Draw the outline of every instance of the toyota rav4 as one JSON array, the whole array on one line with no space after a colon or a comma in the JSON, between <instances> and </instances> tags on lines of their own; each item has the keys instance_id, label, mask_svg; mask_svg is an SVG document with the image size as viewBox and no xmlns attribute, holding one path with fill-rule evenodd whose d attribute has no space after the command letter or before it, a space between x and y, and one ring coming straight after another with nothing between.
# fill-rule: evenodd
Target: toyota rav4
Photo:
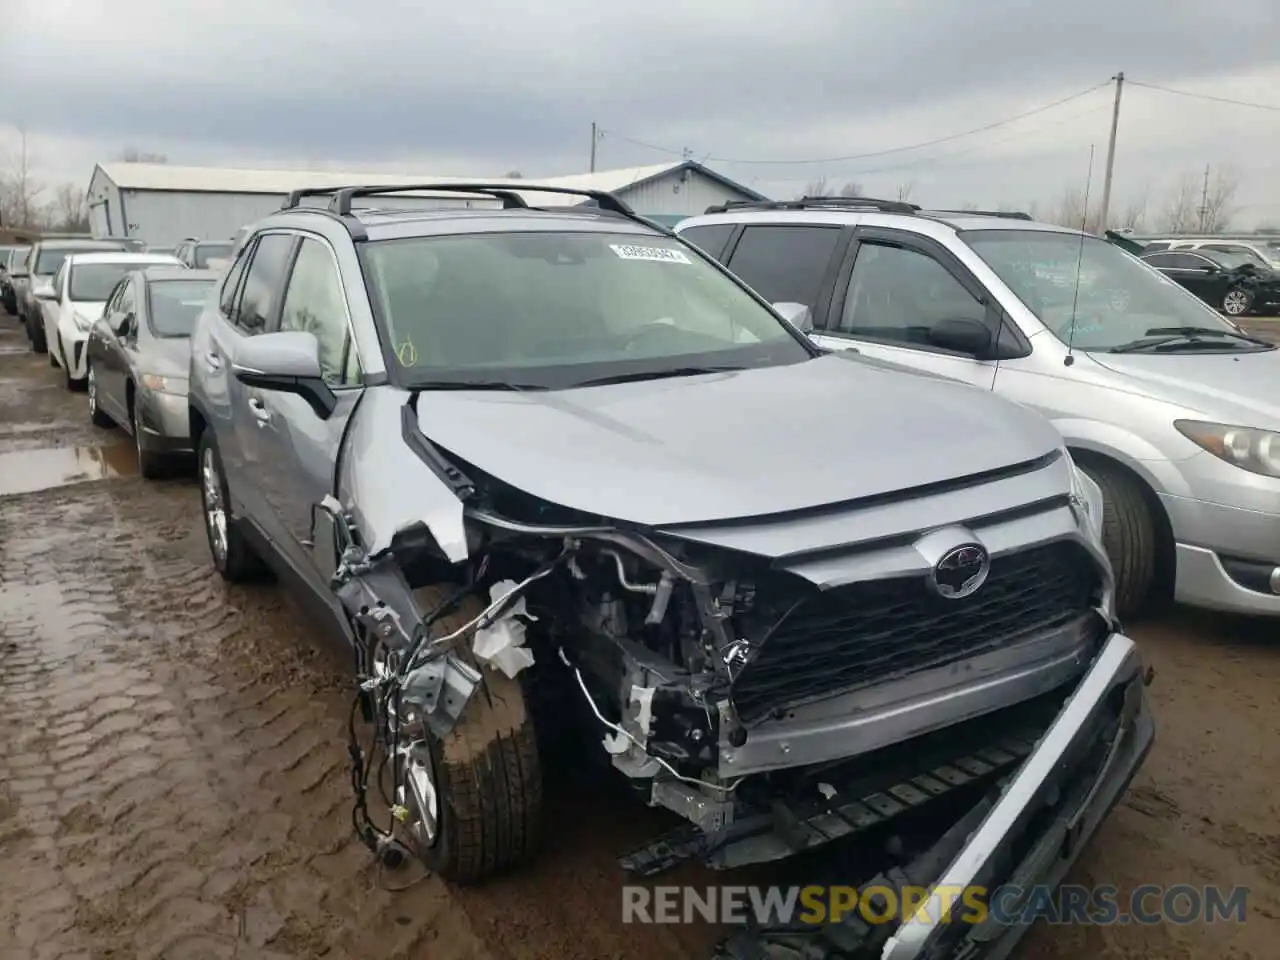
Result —
<instances>
[{"instance_id":1,"label":"toyota rav4","mask_svg":"<svg viewBox=\"0 0 1280 960\"><path fill-rule=\"evenodd\" d=\"M357 831L385 859L414 854L446 879L475 882L532 855L540 837L544 735L565 721L650 804L676 813L683 826L622 858L627 870L649 875L689 856L721 869L785 858L820 847L858 850L862 878L947 889L1029 876L1054 883L1126 786L1153 739L1138 652L1113 619L1113 577L1101 545L1101 498L1040 414L957 383L818 348L800 331L794 306L770 307L713 260L606 193L524 185L425 184L300 192L253 228L192 334L189 405L209 544L216 569L229 581L257 575L266 563L350 645L359 682L352 709L370 720L374 739L352 749ZM939 908L900 924L867 927L850 916L815 933L851 956L944 956L994 932L942 923ZM478 196L486 207L386 211L358 206L384 193ZM725 956L790 949L795 932L759 928L724 943ZM368 778L387 763L389 816L371 810ZM578 206L538 206L529 198L565 194Z\"/></svg>"}]
</instances>

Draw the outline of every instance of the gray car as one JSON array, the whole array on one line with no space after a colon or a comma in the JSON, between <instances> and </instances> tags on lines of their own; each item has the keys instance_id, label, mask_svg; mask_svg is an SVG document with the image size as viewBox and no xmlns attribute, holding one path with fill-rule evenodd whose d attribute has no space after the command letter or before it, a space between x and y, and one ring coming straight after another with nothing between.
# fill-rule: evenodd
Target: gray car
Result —
<instances>
[{"instance_id":1,"label":"gray car","mask_svg":"<svg viewBox=\"0 0 1280 960\"><path fill-rule=\"evenodd\" d=\"M1153 596L1169 596L1191 605L1246 614L1280 615L1280 351L1241 330L1182 288L1113 243L1024 217L925 210L893 201L818 198L782 204L740 204L686 220L676 228L682 237L705 248L760 294L812 307L811 333L818 344L958 380L1039 410L1057 426L1078 464L1101 486L1107 506L1106 544L1116 575L1120 614L1137 611Z\"/></svg>"},{"instance_id":2,"label":"gray car","mask_svg":"<svg viewBox=\"0 0 1280 960\"><path fill-rule=\"evenodd\" d=\"M216 570L233 582L271 568L353 651L360 687L352 706L374 722L374 744L361 745L352 726L355 827L372 851L394 860L409 850L446 878L467 883L509 868L535 851L541 828L541 749L555 733L623 775L646 802L676 812L687 825L624 859L629 871L648 875L692 856L720 869L780 859L832 842L881 842L858 884L880 871L958 888L1020 875L1053 885L1126 787L1153 738L1139 654L1114 621L1112 575L1101 544L1101 498L1042 415L958 383L820 349L719 265L605 192L428 183L411 189L491 195L504 208L422 211L353 209L353 201L409 187L330 190L328 206L300 206L304 191L257 225L198 320L191 339L190 412L208 540ZM818 931L894 959L962 954L972 934L934 911L901 926ZM392 817L375 817L367 782L386 760ZM590 208L530 209L522 198L552 192L593 200ZM884 848L883 834L912 814L911 843Z\"/></svg>"},{"instance_id":3,"label":"gray car","mask_svg":"<svg viewBox=\"0 0 1280 960\"><path fill-rule=\"evenodd\" d=\"M20 244L0 248L0 304L7 313L17 316L17 292L13 272L20 269L20 265L24 263L30 245Z\"/></svg>"},{"instance_id":4,"label":"gray car","mask_svg":"<svg viewBox=\"0 0 1280 960\"><path fill-rule=\"evenodd\" d=\"M180 268L152 267L128 273L112 290L99 317L90 329L85 350L88 408L92 422L100 427L118 425L134 436L140 473L148 479L163 474L176 456L191 454L187 393L191 329L204 303L209 299L218 275L212 272Z\"/></svg>"}]
</instances>

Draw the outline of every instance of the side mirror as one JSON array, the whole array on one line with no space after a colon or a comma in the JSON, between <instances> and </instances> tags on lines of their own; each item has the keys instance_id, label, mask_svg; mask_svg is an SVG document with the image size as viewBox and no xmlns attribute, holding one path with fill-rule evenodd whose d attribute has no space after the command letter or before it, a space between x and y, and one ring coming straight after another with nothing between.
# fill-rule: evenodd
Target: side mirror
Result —
<instances>
[{"instance_id":1,"label":"side mirror","mask_svg":"<svg viewBox=\"0 0 1280 960\"><path fill-rule=\"evenodd\" d=\"M36 298L43 300L52 300L56 299L56 294L52 283L47 280L38 280L33 284L32 293Z\"/></svg>"},{"instance_id":2,"label":"side mirror","mask_svg":"<svg viewBox=\"0 0 1280 960\"><path fill-rule=\"evenodd\" d=\"M132 312L128 312L122 316L115 330L117 336L122 337L126 336L133 330L136 319L136 314Z\"/></svg>"},{"instance_id":3,"label":"side mirror","mask_svg":"<svg viewBox=\"0 0 1280 960\"><path fill-rule=\"evenodd\" d=\"M242 384L260 389L293 394L303 398L320 419L327 419L336 407L336 397L322 376L319 358L319 344L314 334L300 331L285 331L258 335L243 341L232 364L233 374Z\"/></svg>"},{"instance_id":4,"label":"side mirror","mask_svg":"<svg viewBox=\"0 0 1280 960\"><path fill-rule=\"evenodd\" d=\"M807 334L813 331L812 313L807 305L793 302L779 302L772 304L775 311L786 320L803 332Z\"/></svg>"},{"instance_id":5,"label":"side mirror","mask_svg":"<svg viewBox=\"0 0 1280 960\"><path fill-rule=\"evenodd\" d=\"M930 343L935 346L980 358L986 358L992 346L992 336L989 328L980 321L969 318L957 318L940 321L929 330L928 338Z\"/></svg>"}]
</instances>

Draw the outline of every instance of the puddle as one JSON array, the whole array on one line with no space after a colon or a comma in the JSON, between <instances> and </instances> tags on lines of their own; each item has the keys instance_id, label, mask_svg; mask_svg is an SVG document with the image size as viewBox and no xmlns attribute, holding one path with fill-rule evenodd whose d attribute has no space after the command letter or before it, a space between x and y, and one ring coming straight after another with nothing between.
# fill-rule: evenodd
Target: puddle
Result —
<instances>
[{"instance_id":1,"label":"puddle","mask_svg":"<svg viewBox=\"0 0 1280 960\"><path fill-rule=\"evenodd\" d=\"M135 449L130 445L115 444L110 446L48 448L0 454L0 496L34 492L83 482L138 475Z\"/></svg>"}]
</instances>

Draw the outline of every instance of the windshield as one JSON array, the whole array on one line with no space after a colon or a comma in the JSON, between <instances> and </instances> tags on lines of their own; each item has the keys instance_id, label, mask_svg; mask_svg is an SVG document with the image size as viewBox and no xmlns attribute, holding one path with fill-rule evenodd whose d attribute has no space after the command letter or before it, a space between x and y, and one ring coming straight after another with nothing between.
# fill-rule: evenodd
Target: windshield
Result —
<instances>
[{"instance_id":1,"label":"windshield","mask_svg":"<svg viewBox=\"0 0 1280 960\"><path fill-rule=\"evenodd\" d=\"M35 266L31 272L38 276L52 276L56 273L68 256L76 253L120 251L123 247L118 244L99 244L101 245L66 247L41 247L37 256Z\"/></svg>"},{"instance_id":2,"label":"windshield","mask_svg":"<svg viewBox=\"0 0 1280 960\"><path fill-rule=\"evenodd\" d=\"M150 329L155 336L163 338L173 338L188 337L199 313L214 286L214 280L175 280L171 281L154 281L149 284L148 295L148 316Z\"/></svg>"},{"instance_id":3,"label":"windshield","mask_svg":"<svg viewBox=\"0 0 1280 960\"><path fill-rule=\"evenodd\" d=\"M197 245L194 250L194 263L197 268L208 268L211 260L229 257L232 251L232 243L210 243Z\"/></svg>"},{"instance_id":4,"label":"windshield","mask_svg":"<svg viewBox=\"0 0 1280 960\"><path fill-rule=\"evenodd\" d=\"M144 265L135 262L78 264L73 261L70 271L69 286L69 299L78 302L101 302L106 300L115 286L129 271L139 269Z\"/></svg>"},{"instance_id":5,"label":"windshield","mask_svg":"<svg viewBox=\"0 0 1280 960\"><path fill-rule=\"evenodd\" d=\"M1233 328L1209 307L1161 273L1112 244L1090 236L1043 231L987 230L963 233L970 246L1059 339L1083 350L1105 351L1135 341L1154 328L1195 327L1232 332Z\"/></svg>"},{"instance_id":6,"label":"windshield","mask_svg":"<svg viewBox=\"0 0 1280 960\"><path fill-rule=\"evenodd\" d=\"M363 245L367 271L403 383L510 381L523 386L568 387L603 377L671 373L696 367L745 367L797 362L813 356L800 339L741 287L677 239L629 234L539 232L467 235L378 241Z\"/></svg>"}]
</instances>

